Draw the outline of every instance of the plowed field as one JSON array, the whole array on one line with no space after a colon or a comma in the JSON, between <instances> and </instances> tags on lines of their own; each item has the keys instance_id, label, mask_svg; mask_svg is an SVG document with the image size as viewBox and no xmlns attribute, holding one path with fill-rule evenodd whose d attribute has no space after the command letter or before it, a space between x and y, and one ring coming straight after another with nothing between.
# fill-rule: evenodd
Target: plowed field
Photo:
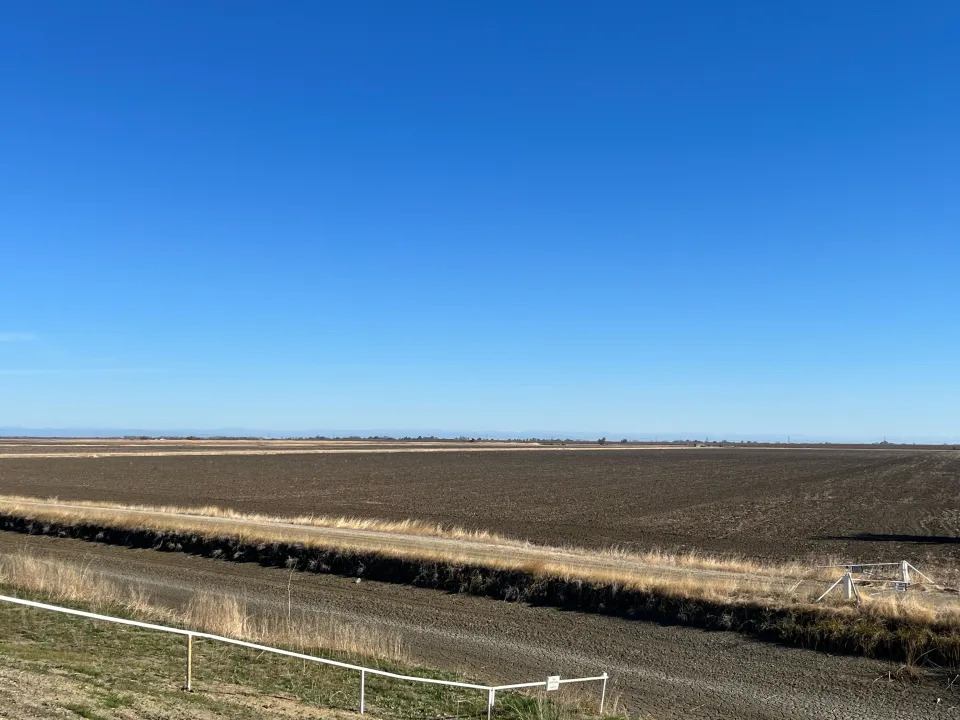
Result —
<instances>
[{"instance_id":1,"label":"plowed field","mask_svg":"<svg viewBox=\"0 0 960 720\"><path fill-rule=\"evenodd\" d=\"M960 451L823 449L686 449L506 450L423 452L370 452L359 448L346 452L304 454L62 457L0 457L0 493L136 503L220 506L282 515L315 514L363 516L397 520L409 518L490 530L543 543L734 552L776 559L832 555L856 561L950 559L960 541Z\"/></svg>"}]
</instances>

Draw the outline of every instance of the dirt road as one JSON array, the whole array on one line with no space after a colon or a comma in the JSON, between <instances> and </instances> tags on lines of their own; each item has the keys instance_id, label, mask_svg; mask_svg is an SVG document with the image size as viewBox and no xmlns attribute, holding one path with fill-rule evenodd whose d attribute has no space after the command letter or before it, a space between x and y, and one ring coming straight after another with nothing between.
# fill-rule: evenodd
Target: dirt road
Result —
<instances>
[{"instance_id":1,"label":"dirt road","mask_svg":"<svg viewBox=\"0 0 960 720\"><path fill-rule=\"evenodd\" d=\"M632 716L651 719L696 718L756 720L858 718L901 720L960 717L958 692L947 688L948 681L929 676L917 680L897 679L898 665L860 658L832 656L753 641L733 633L710 632L494 601L484 598L322 575L293 573L291 591L295 606L322 610L349 621L400 633L409 652L425 665L462 669L482 681L501 682L539 678L555 671L567 676L606 670L615 678L612 687ZM0 533L0 553L26 549L73 561L82 560L120 582L139 584L162 603L179 604L199 589L238 593L252 606L286 607L289 572L172 553L127 549L74 540Z\"/></svg>"}]
</instances>

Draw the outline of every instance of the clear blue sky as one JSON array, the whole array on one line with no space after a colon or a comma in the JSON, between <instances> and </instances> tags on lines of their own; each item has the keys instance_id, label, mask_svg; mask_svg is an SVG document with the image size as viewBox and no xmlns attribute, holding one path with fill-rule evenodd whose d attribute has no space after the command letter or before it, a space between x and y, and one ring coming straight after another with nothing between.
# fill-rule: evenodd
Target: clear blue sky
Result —
<instances>
[{"instance_id":1,"label":"clear blue sky","mask_svg":"<svg viewBox=\"0 0 960 720\"><path fill-rule=\"evenodd\" d=\"M960 93L960 5L954 2L367 3L117 2L20 3L5 7L0 39L0 426L155 428L542 430L861 437L960 437Z\"/></svg>"}]
</instances>

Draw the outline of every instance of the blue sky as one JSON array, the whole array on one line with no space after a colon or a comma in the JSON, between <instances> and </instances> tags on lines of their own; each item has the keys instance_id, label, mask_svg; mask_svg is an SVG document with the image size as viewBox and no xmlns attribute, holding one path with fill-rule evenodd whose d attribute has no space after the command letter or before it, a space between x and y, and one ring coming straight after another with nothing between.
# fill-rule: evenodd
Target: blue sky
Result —
<instances>
[{"instance_id":1,"label":"blue sky","mask_svg":"<svg viewBox=\"0 0 960 720\"><path fill-rule=\"evenodd\" d=\"M134 3L112 2L22 4L6 8L0 33L0 426L181 428L534 430L852 437L959 438L960 102L960 7L951 2L751 3Z\"/></svg>"}]
</instances>

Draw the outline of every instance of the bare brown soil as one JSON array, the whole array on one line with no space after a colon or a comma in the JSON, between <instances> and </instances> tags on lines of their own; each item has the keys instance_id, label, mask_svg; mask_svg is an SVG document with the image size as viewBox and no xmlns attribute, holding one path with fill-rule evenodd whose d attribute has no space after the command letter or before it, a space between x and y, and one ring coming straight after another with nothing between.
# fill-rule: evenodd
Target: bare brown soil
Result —
<instances>
[{"instance_id":1,"label":"bare brown soil","mask_svg":"<svg viewBox=\"0 0 960 720\"><path fill-rule=\"evenodd\" d=\"M381 453L356 448L342 453L165 456L37 457L0 457L0 493L149 504L214 505L244 511L284 515L323 514L402 520L409 518L496 532L541 543L598 547L614 545L630 549L699 549L775 559L835 557L855 561L911 559L915 564L953 559L960 539L960 452L863 449L699 449L507 450Z\"/></svg>"}]
</instances>

